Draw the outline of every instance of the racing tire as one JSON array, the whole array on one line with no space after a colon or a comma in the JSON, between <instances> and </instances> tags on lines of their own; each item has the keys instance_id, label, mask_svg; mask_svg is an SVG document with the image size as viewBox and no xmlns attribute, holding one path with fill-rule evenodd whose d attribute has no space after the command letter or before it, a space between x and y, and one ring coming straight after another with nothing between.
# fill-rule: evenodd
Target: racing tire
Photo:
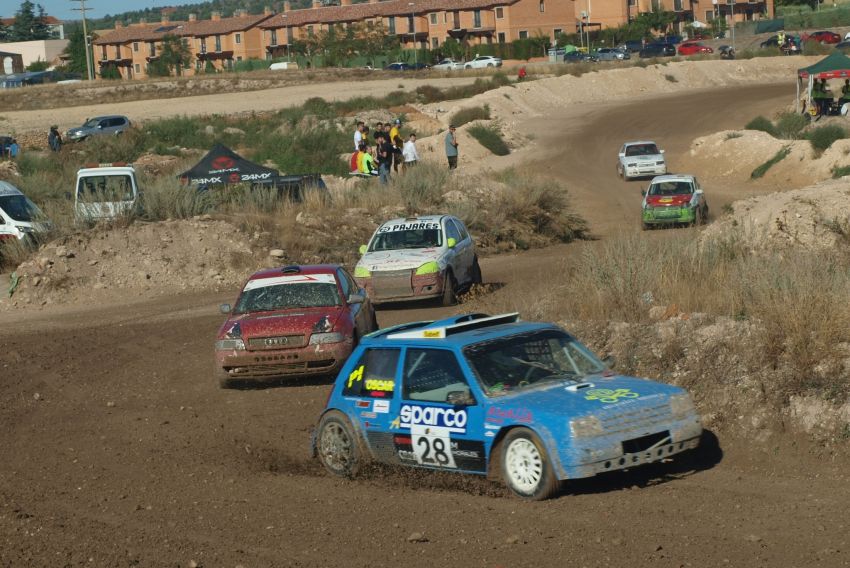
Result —
<instances>
[{"instance_id":1,"label":"racing tire","mask_svg":"<svg viewBox=\"0 0 850 568\"><path fill-rule=\"evenodd\" d=\"M472 267L472 272L471 285L479 285L483 283L483 278L479 263L477 255L474 259Z\"/></svg>"},{"instance_id":2,"label":"racing tire","mask_svg":"<svg viewBox=\"0 0 850 568\"><path fill-rule=\"evenodd\" d=\"M646 231L652 229L651 225L641 222L642 230Z\"/></svg>"},{"instance_id":3,"label":"racing tire","mask_svg":"<svg viewBox=\"0 0 850 568\"><path fill-rule=\"evenodd\" d=\"M467 65L463 68L466 69L472 69L472 66L471 65Z\"/></svg>"},{"instance_id":4,"label":"racing tire","mask_svg":"<svg viewBox=\"0 0 850 568\"><path fill-rule=\"evenodd\" d=\"M446 275L443 290L443 294L441 300L442 306L452 306L457 303L456 288L457 284L451 271L448 271Z\"/></svg>"},{"instance_id":5,"label":"racing tire","mask_svg":"<svg viewBox=\"0 0 850 568\"><path fill-rule=\"evenodd\" d=\"M487 64L487 67L489 68L495 66L491 63Z\"/></svg>"},{"instance_id":6,"label":"racing tire","mask_svg":"<svg viewBox=\"0 0 850 568\"><path fill-rule=\"evenodd\" d=\"M509 490L522 499L538 501L550 498L558 491L560 484L546 450L540 438L532 431L526 428L517 428L508 432L501 444L501 470L502 476Z\"/></svg>"},{"instance_id":7,"label":"racing tire","mask_svg":"<svg viewBox=\"0 0 850 568\"><path fill-rule=\"evenodd\" d=\"M356 476L364 461L364 456L357 436L348 418L339 411L330 411L322 416L317 430L316 441L316 453L321 463L329 473L341 477L352 478Z\"/></svg>"}]
</instances>

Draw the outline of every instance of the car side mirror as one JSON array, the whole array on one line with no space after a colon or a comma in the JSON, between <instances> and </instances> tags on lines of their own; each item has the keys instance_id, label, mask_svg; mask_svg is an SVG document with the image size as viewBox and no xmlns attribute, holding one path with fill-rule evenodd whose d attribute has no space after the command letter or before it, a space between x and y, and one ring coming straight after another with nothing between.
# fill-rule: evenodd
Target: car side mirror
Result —
<instances>
[{"instance_id":1,"label":"car side mirror","mask_svg":"<svg viewBox=\"0 0 850 568\"><path fill-rule=\"evenodd\" d=\"M647 195L647 191L645 190L641 190L641 194L642 196L646 196Z\"/></svg>"},{"instance_id":2,"label":"car side mirror","mask_svg":"<svg viewBox=\"0 0 850 568\"><path fill-rule=\"evenodd\" d=\"M453 391L447 392L446 402L455 406L472 406L476 404L475 398L472 395L468 387L462 390Z\"/></svg>"},{"instance_id":3,"label":"car side mirror","mask_svg":"<svg viewBox=\"0 0 850 568\"><path fill-rule=\"evenodd\" d=\"M621 152L617 155L621 158L624 158L625 157L625 153L623 152Z\"/></svg>"},{"instance_id":4,"label":"car side mirror","mask_svg":"<svg viewBox=\"0 0 850 568\"><path fill-rule=\"evenodd\" d=\"M101 125L97 125L96 129L97 127L97 129L101 129L104 127Z\"/></svg>"},{"instance_id":5,"label":"car side mirror","mask_svg":"<svg viewBox=\"0 0 850 568\"><path fill-rule=\"evenodd\" d=\"M616 357L610 354L609 355L605 357L602 361L606 366L608 369L612 369L616 366L617 362Z\"/></svg>"},{"instance_id":6,"label":"car side mirror","mask_svg":"<svg viewBox=\"0 0 850 568\"><path fill-rule=\"evenodd\" d=\"M455 238L448 238L447 243L448 248L453 248L456 246L457 242Z\"/></svg>"},{"instance_id":7,"label":"car side mirror","mask_svg":"<svg viewBox=\"0 0 850 568\"><path fill-rule=\"evenodd\" d=\"M224 303L226 304L221 304L219 308L221 313L224 314L230 314L232 310L232 306L230 304Z\"/></svg>"},{"instance_id":8,"label":"car side mirror","mask_svg":"<svg viewBox=\"0 0 850 568\"><path fill-rule=\"evenodd\" d=\"M695 194L700 195L701 195L705 192L701 189L697 189L696 191L695 189Z\"/></svg>"},{"instance_id":9,"label":"car side mirror","mask_svg":"<svg viewBox=\"0 0 850 568\"><path fill-rule=\"evenodd\" d=\"M367 245L364 244L359 247L359 252L361 255L366 253L368 248Z\"/></svg>"},{"instance_id":10,"label":"car side mirror","mask_svg":"<svg viewBox=\"0 0 850 568\"><path fill-rule=\"evenodd\" d=\"M660 154L665 154L665 150L661 149L660 152Z\"/></svg>"},{"instance_id":11,"label":"car side mirror","mask_svg":"<svg viewBox=\"0 0 850 568\"><path fill-rule=\"evenodd\" d=\"M362 303L366 300L365 295L360 293L351 293L348 298L348 304L357 304Z\"/></svg>"}]
</instances>

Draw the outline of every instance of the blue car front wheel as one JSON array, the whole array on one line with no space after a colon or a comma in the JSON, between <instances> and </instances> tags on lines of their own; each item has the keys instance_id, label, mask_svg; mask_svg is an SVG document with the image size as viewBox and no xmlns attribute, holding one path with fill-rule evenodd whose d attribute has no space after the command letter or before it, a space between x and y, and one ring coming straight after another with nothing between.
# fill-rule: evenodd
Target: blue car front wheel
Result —
<instances>
[{"instance_id":1,"label":"blue car front wheel","mask_svg":"<svg viewBox=\"0 0 850 568\"><path fill-rule=\"evenodd\" d=\"M559 483L545 448L537 435L532 431L526 428L517 428L509 432L505 437L502 443L501 459L502 463L502 475L509 489L519 497L530 500L543 500L549 498L555 494L559 487Z\"/></svg>"}]
</instances>

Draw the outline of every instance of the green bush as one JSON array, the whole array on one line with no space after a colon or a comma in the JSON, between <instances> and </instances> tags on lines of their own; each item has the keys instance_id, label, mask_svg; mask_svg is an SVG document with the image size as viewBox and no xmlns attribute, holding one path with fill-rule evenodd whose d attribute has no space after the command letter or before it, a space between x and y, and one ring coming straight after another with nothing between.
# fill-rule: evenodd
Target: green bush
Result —
<instances>
[{"instance_id":1,"label":"green bush","mask_svg":"<svg viewBox=\"0 0 850 568\"><path fill-rule=\"evenodd\" d=\"M809 120L806 115L791 112L781 113L777 119L775 128L775 132L778 137L784 139L796 139L801 137L801 132L808 124Z\"/></svg>"},{"instance_id":2,"label":"green bush","mask_svg":"<svg viewBox=\"0 0 850 568\"><path fill-rule=\"evenodd\" d=\"M850 175L850 166L835 166L832 171L832 178L839 178L844 177Z\"/></svg>"},{"instance_id":3,"label":"green bush","mask_svg":"<svg viewBox=\"0 0 850 568\"><path fill-rule=\"evenodd\" d=\"M456 126L460 126L476 120L490 120L490 109L488 105L483 106L469 107L463 108L456 112L450 119L450 123Z\"/></svg>"},{"instance_id":4,"label":"green bush","mask_svg":"<svg viewBox=\"0 0 850 568\"><path fill-rule=\"evenodd\" d=\"M753 130L762 131L774 136L776 135L776 129L770 120L762 116L758 116L746 124L744 128L748 130Z\"/></svg>"},{"instance_id":5,"label":"green bush","mask_svg":"<svg viewBox=\"0 0 850 568\"><path fill-rule=\"evenodd\" d=\"M821 153L827 149L837 140L847 138L847 133L842 127L835 125L827 125L811 130L806 136L809 140L812 147L817 153Z\"/></svg>"},{"instance_id":6,"label":"green bush","mask_svg":"<svg viewBox=\"0 0 850 568\"><path fill-rule=\"evenodd\" d=\"M469 134L475 138L480 144L496 155L501 156L508 155L511 151L503 139L499 130L493 126L486 126L478 124L469 128Z\"/></svg>"},{"instance_id":7,"label":"green bush","mask_svg":"<svg viewBox=\"0 0 850 568\"><path fill-rule=\"evenodd\" d=\"M763 177L768 170L774 165L784 159L790 152L790 147L784 147L779 151L769 160L756 168L751 174L751 179L757 179Z\"/></svg>"}]
</instances>

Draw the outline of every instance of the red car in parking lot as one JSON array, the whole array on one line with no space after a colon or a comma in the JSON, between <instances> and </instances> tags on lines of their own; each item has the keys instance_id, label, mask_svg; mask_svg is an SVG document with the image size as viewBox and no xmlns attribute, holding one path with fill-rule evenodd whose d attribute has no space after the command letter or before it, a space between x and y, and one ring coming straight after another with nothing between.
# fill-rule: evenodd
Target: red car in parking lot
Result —
<instances>
[{"instance_id":1,"label":"red car in parking lot","mask_svg":"<svg viewBox=\"0 0 850 568\"><path fill-rule=\"evenodd\" d=\"M683 56L699 54L709 54L713 53L713 49L700 43L691 41L683 43L678 46L678 54Z\"/></svg>"},{"instance_id":2,"label":"red car in parking lot","mask_svg":"<svg viewBox=\"0 0 850 568\"><path fill-rule=\"evenodd\" d=\"M244 286L234 306L223 304L220 311L229 315L217 333L215 345L215 372L221 388L228 388L241 379L273 379L291 375L304 376L336 373L350 354L360 337L378 329L374 309L366 293L343 267L333 265L293 266L263 270L252 275Z\"/></svg>"},{"instance_id":3,"label":"red car in parking lot","mask_svg":"<svg viewBox=\"0 0 850 568\"><path fill-rule=\"evenodd\" d=\"M828 31L818 31L814 32L808 36L807 41L816 41L822 44L835 44L839 43L842 39L840 35L836 33Z\"/></svg>"}]
</instances>

